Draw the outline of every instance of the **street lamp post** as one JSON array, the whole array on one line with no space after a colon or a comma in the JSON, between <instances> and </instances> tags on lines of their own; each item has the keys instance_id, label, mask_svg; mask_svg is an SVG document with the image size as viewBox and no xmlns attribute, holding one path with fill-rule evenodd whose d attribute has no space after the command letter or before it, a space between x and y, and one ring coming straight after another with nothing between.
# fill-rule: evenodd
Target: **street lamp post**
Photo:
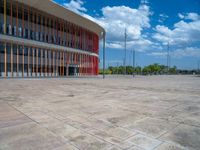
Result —
<instances>
[{"instance_id":1,"label":"street lamp post","mask_svg":"<svg viewBox=\"0 0 200 150\"><path fill-rule=\"evenodd\" d=\"M133 50L133 70L134 68L133 73L133 78L135 75L135 50Z\"/></svg>"},{"instance_id":2,"label":"street lamp post","mask_svg":"<svg viewBox=\"0 0 200 150\"><path fill-rule=\"evenodd\" d=\"M103 32L103 80L105 77L105 42L106 38L105 40L106 34L107 33Z\"/></svg>"},{"instance_id":3,"label":"street lamp post","mask_svg":"<svg viewBox=\"0 0 200 150\"><path fill-rule=\"evenodd\" d=\"M124 39L125 37L124 42L125 42L124 45L124 75L126 75L126 71L127 73L126 68L126 42L127 38L126 27L125 30L125 35Z\"/></svg>"}]
</instances>

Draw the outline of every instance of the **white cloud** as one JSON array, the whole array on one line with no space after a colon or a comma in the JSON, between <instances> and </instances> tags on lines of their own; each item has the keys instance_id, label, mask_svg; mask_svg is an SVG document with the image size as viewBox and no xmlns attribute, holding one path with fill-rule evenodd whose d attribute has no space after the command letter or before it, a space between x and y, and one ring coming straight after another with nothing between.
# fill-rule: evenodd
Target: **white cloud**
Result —
<instances>
[{"instance_id":1,"label":"white cloud","mask_svg":"<svg viewBox=\"0 0 200 150\"><path fill-rule=\"evenodd\" d=\"M184 19L184 15L180 13L178 13L178 16L180 19Z\"/></svg>"},{"instance_id":2,"label":"white cloud","mask_svg":"<svg viewBox=\"0 0 200 150\"><path fill-rule=\"evenodd\" d=\"M140 0L141 4L149 4L149 1L147 0L141 0L141 2Z\"/></svg>"},{"instance_id":3,"label":"white cloud","mask_svg":"<svg viewBox=\"0 0 200 150\"><path fill-rule=\"evenodd\" d=\"M190 12L192 13L186 13L185 15L180 13L178 13L179 18L182 19L186 19L190 20L195 21L200 19L200 15L196 14L198 13Z\"/></svg>"},{"instance_id":4,"label":"white cloud","mask_svg":"<svg viewBox=\"0 0 200 150\"><path fill-rule=\"evenodd\" d=\"M138 51L143 52L149 49L149 48L154 46L154 43L153 43L149 40L141 38L142 39L138 39L134 41L127 41L127 49L130 50L134 49L134 50ZM115 41L113 42L107 42L106 44L108 48L119 49L124 49L124 41L120 41L120 42Z\"/></svg>"},{"instance_id":5,"label":"white cloud","mask_svg":"<svg viewBox=\"0 0 200 150\"><path fill-rule=\"evenodd\" d=\"M196 13L188 13L187 16L185 16L186 19L190 19L195 21L196 20L200 20L200 15L199 15Z\"/></svg>"},{"instance_id":6,"label":"white cloud","mask_svg":"<svg viewBox=\"0 0 200 150\"><path fill-rule=\"evenodd\" d=\"M168 41L173 48L174 49L170 53L172 57L200 57L200 48L196 47L192 47L180 48L190 44L191 43L200 42L200 15L196 13L179 13L178 15L181 20L179 22L175 23L172 29L166 26L162 25L157 25L154 30L152 37L159 42L152 42L150 39L148 34L143 34L144 29L147 29L151 27L150 22L150 17L152 14L148 5L148 1L141 0L141 5L137 8L133 8L125 6L107 6L102 8L102 17L93 17L85 13L88 10L83 6L84 2L81 0L72 0L68 3L64 3L65 6L79 14L99 24L104 27L107 33L107 42L106 44L108 48L119 49L124 49L124 30L126 26L127 32L127 49L133 49L133 48L137 51L145 51L149 50L148 55L159 57L166 57L167 53L164 50ZM159 22L161 23L169 17L163 13L159 15Z\"/></svg>"},{"instance_id":7,"label":"white cloud","mask_svg":"<svg viewBox=\"0 0 200 150\"><path fill-rule=\"evenodd\" d=\"M150 28L150 16L151 14L149 6L145 5L149 2L147 0L143 1L141 1L141 5L137 8L133 8L125 6L107 6L102 8L102 16L100 17L93 17L85 13L87 9L83 7L83 1L79 0L71 0L70 3L65 3L64 5L74 11L79 13L81 15L99 24L103 27L105 28L106 32L107 46L110 48L117 49L121 49L124 47L124 43L121 41L124 41L124 36L125 26L127 30L127 48L133 46L138 47L136 48L142 47L144 50L145 44L148 46L150 42L143 37L142 32L145 28ZM137 45L133 44L137 43Z\"/></svg>"},{"instance_id":8,"label":"white cloud","mask_svg":"<svg viewBox=\"0 0 200 150\"><path fill-rule=\"evenodd\" d=\"M171 29L166 26L162 25L157 25L155 29L155 32L152 37L158 41L162 43L162 47L166 49L166 45L169 41L170 45L171 49L172 49L171 56L176 58L185 57L200 57L200 48L197 47L199 46L194 47L193 45L199 45L200 41L200 18L198 14L192 13L188 13L184 15L180 13L178 15L181 19L179 22L175 23L172 29ZM166 52L158 51L160 52L153 52L149 54L151 55L160 57L166 55Z\"/></svg>"},{"instance_id":9,"label":"white cloud","mask_svg":"<svg viewBox=\"0 0 200 150\"><path fill-rule=\"evenodd\" d=\"M196 47L186 47L184 48L176 49L172 51L170 51L170 57L176 58L191 57L198 57L196 58L200 57L200 48ZM157 57L161 57L162 58L167 56L167 52L165 51L158 51L160 52L155 51L148 54L149 55Z\"/></svg>"},{"instance_id":10,"label":"white cloud","mask_svg":"<svg viewBox=\"0 0 200 150\"><path fill-rule=\"evenodd\" d=\"M188 47L181 49L177 49L173 52L172 53L172 57L180 58L183 57L200 57L200 48L196 47Z\"/></svg>"},{"instance_id":11,"label":"white cloud","mask_svg":"<svg viewBox=\"0 0 200 150\"><path fill-rule=\"evenodd\" d=\"M83 12L87 12L87 9L84 7L83 6L84 2L81 0L72 0L68 3L64 3L63 5L69 9L77 13Z\"/></svg>"},{"instance_id":12,"label":"white cloud","mask_svg":"<svg viewBox=\"0 0 200 150\"><path fill-rule=\"evenodd\" d=\"M112 7L108 6L103 8L102 9L103 16L101 18L97 18L97 22L102 25L105 29L107 33L107 46L110 48L119 49L123 49L124 47L124 36L125 28L126 26L127 32L127 49L130 49L134 47L136 50L140 51L144 51L145 49L151 42L147 40L143 36L142 32L145 28L149 28L150 26L150 18L151 13L148 6L146 5L142 5L137 9L124 6L116 6Z\"/></svg>"},{"instance_id":13,"label":"white cloud","mask_svg":"<svg viewBox=\"0 0 200 150\"><path fill-rule=\"evenodd\" d=\"M165 14L164 15L163 13L159 15L159 19L158 22L163 23L169 16Z\"/></svg>"},{"instance_id":14,"label":"white cloud","mask_svg":"<svg viewBox=\"0 0 200 150\"><path fill-rule=\"evenodd\" d=\"M196 20L193 15L193 20L189 21L191 22L187 22L183 20L182 20L174 24L174 25L173 29L169 29L168 27L161 25L157 25L155 29L156 33L153 36L153 38L165 44L168 42L170 42L170 44L176 45L193 43L198 42L200 42L200 18L197 20ZM187 15L187 17L188 17L192 18L192 15Z\"/></svg>"},{"instance_id":15,"label":"white cloud","mask_svg":"<svg viewBox=\"0 0 200 150\"><path fill-rule=\"evenodd\" d=\"M167 56L167 52L152 52L147 55L149 55L157 57L160 57L158 58L162 57L162 58Z\"/></svg>"},{"instance_id":16,"label":"white cloud","mask_svg":"<svg viewBox=\"0 0 200 150\"><path fill-rule=\"evenodd\" d=\"M145 5L141 5L138 9L136 9L124 6L115 6L113 7L107 6L103 8L102 9L103 17L99 18L98 17L98 22L106 29L107 35L107 39L113 41L120 41L124 39L124 34L125 26L127 29L127 35L128 35L127 39L128 41L136 39L138 39L141 37L141 33L144 28L149 28L150 26L150 21L149 16L150 14L149 7Z\"/></svg>"}]
</instances>

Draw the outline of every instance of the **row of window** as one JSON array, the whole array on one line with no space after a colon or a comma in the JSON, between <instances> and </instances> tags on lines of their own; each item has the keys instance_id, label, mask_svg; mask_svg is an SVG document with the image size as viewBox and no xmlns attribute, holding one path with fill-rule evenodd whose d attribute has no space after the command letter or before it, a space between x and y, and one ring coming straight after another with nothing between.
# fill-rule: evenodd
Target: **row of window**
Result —
<instances>
[{"instance_id":1,"label":"row of window","mask_svg":"<svg viewBox=\"0 0 200 150\"><path fill-rule=\"evenodd\" d=\"M43 42L56 44L64 46L73 47L73 45L76 45L75 49L76 48L81 49L81 43L77 41L74 44L71 38L71 40L64 40L60 37L57 38L55 35L46 34L42 32L35 32L32 30L31 30L24 28L18 27L18 37L25 38L25 39L29 39L38 41ZM15 26L10 27L12 26L8 24L6 26L6 34L8 35L17 36L17 27ZM3 25L0 21L0 33L3 34L4 34L4 23ZM92 47L92 45L88 45L89 49L93 48Z\"/></svg>"},{"instance_id":2,"label":"row of window","mask_svg":"<svg viewBox=\"0 0 200 150\"><path fill-rule=\"evenodd\" d=\"M61 21L61 20L57 18L31 8L20 3L13 2L11 5L10 0L7 0L6 8L7 15L6 20L6 24L5 26L4 19L4 15L3 0L0 0L1 3L0 8L0 18L1 16L0 25L0 33L4 34L4 27L6 27L5 31L7 35L10 35L33 40L65 46L84 50L93 52L98 53L98 35L89 31L87 31L75 25L65 21ZM29 8L30 12L27 12ZM22 16L21 13L25 13ZM12 6L12 10L11 12L11 7ZM12 12L12 16L11 15Z\"/></svg>"},{"instance_id":3,"label":"row of window","mask_svg":"<svg viewBox=\"0 0 200 150\"><path fill-rule=\"evenodd\" d=\"M59 59L63 59L63 55L63 53L58 52L50 50L47 50L39 48L30 47L24 46L13 44L13 48L12 46L13 51L13 55L17 55L22 56L20 55L28 56L29 54L30 58L32 56L40 58L49 58L54 59L52 58L56 59L58 58ZM79 55L76 56L76 59L75 57L75 53L68 53L69 57L70 57L70 61L73 62L76 60L77 63L81 61L80 60L81 56ZM4 54L5 52L5 46L1 41L0 43L0 54ZM6 44L6 52L7 54L11 54L11 44ZM66 56L64 56L64 57L68 57Z\"/></svg>"},{"instance_id":4,"label":"row of window","mask_svg":"<svg viewBox=\"0 0 200 150\"><path fill-rule=\"evenodd\" d=\"M74 75L74 72L79 73L78 71L82 69L81 73L87 73L94 74L95 70L97 70L98 66L98 58L94 56L92 61L92 56L90 57L91 59L85 59L83 55L72 53L66 52L64 53L60 51L55 51L30 47L19 45L0 42L0 76L5 76L5 69L6 71L6 75L7 77L11 77L11 73L14 73L16 76L16 73L23 73L30 74L35 73L38 78L42 74L49 73L48 77L49 75L50 77L52 73L56 76L65 76L66 74L66 69L71 70L68 75ZM96 64L94 63L94 59L96 59ZM76 68L72 67L69 66L76 66ZM69 58L69 62L67 61ZM5 54L6 51L6 56ZM5 64L6 61L6 66ZM28 75L31 76L33 75Z\"/></svg>"}]
</instances>

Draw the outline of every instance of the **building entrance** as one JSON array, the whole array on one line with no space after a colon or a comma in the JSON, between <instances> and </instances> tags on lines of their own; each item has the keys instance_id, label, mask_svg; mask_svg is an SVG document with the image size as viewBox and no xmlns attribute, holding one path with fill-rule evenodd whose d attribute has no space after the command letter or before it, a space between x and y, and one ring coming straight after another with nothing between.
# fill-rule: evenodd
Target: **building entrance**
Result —
<instances>
[{"instance_id":1,"label":"building entrance","mask_svg":"<svg viewBox=\"0 0 200 150\"><path fill-rule=\"evenodd\" d=\"M78 66L76 65L70 65L68 68L68 76L77 76L78 74Z\"/></svg>"}]
</instances>

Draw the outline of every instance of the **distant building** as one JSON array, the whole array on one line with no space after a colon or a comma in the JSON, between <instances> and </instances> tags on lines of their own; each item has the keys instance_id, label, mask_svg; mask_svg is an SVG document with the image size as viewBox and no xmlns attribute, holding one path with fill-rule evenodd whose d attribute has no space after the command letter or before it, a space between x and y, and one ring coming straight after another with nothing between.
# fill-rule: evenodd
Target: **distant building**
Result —
<instances>
[{"instance_id":1,"label":"distant building","mask_svg":"<svg viewBox=\"0 0 200 150\"><path fill-rule=\"evenodd\" d=\"M99 41L105 33L104 29L97 24L49 0L0 0L0 77L46 77L75 76L96 75L98 74L99 52Z\"/></svg>"}]
</instances>

